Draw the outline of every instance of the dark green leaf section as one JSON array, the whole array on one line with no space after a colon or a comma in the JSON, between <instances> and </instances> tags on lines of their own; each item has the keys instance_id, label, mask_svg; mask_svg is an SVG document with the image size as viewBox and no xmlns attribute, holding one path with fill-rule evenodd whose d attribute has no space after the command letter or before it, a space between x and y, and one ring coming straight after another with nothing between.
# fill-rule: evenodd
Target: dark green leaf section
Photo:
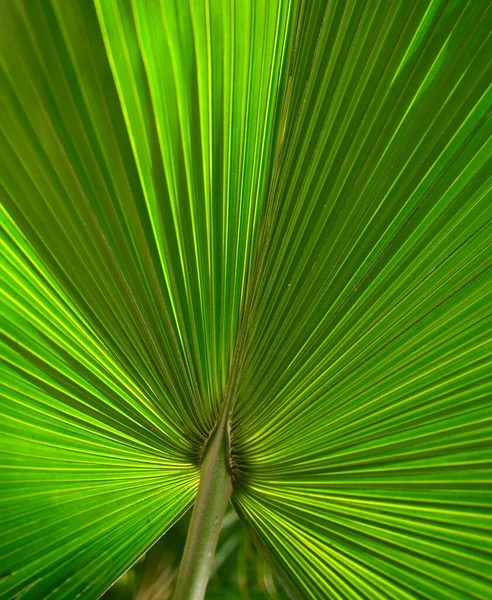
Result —
<instances>
[{"instance_id":1,"label":"dark green leaf section","mask_svg":"<svg viewBox=\"0 0 492 600\"><path fill-rule=\"evenodd\" d=\"M487 598L491 596L492 477L490 380L491 270L491 9L489 2L307 2L302 13L273 181L269 191L260 234L263 249L256 266L252 299L245 324L245 359L234 409L233 440L238 488L234 502L299 598Z\"/></svg>"},{"instance_id":2,"label":"dark green leaf section","mask_svg":"<svg viewBox=\"0 0 492 600\"><path fill-rule=\"evenodd\" d=\"M492 478L490 398L491 259L492 9L489 2L440 0L416 2L356 1L104 0L1 1L2 123L0 458L0 598L95 599L190 506L197 491L199 454L216 421L227 389L232 405L233 504L293 595L300 598L440 598L491 598Z\"/></svg>"}]
</instances>

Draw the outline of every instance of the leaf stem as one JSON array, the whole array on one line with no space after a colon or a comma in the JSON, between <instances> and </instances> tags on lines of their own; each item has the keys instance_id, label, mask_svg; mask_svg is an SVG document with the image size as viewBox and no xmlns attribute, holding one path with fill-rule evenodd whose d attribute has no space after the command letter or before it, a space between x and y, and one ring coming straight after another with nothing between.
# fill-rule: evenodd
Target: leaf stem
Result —
<instances>
[{"instance_id":1,"label":"leaf stem","mask_svg":"<svg viewBox=\"0 0 492 600\"><path fill-rule=\"evenodd\" d=\"M232 489L232 481L228 466L227 410L224 410L217 426L206 446L202 462L199 486L177 579L173 600L203 600L224 515Z\"/></svg>"}]
</instances>

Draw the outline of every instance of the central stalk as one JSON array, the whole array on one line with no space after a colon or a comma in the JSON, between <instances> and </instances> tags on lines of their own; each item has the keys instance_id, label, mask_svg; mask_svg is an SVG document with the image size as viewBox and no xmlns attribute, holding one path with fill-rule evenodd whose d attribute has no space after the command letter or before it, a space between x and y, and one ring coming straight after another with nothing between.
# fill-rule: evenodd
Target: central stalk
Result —
<instances>
[{"instance_id":1,"label":"central stalk","mask_svg":"<svg viewBox=\"0 0 492 600\"><path fill-rule=\"evenodd\" d=\"M205 448L201 468L199 487L193 511L174 593L173 600L203 600L210 573L217 543L223 519L232 490L232 481L228 466L227 410L224 410Z\"/></svg>"}]
</instances>

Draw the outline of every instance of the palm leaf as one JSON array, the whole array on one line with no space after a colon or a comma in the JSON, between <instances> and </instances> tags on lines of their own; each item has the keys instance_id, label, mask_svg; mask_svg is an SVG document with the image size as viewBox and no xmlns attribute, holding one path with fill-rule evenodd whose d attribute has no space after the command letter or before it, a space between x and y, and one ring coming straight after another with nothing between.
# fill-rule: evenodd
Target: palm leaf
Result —
<instances>
[{"instance_id":1,"label":"palm leaf","mask_svg":"<svg viewBox=\"0 0 492 600\"><path fill-rule=\"evenodd\" d=\"M273 2L96 0L83 2L9 0L1 4L3 198L1 215L2 255L0 598L96 598L188 509L196 496L202 451L227 397L230 419L233 504L292 597L302 598L486 598L492 596L491 543L490 293L492 8L485 1L355 2Z\"/></svg>"}]
</instances>

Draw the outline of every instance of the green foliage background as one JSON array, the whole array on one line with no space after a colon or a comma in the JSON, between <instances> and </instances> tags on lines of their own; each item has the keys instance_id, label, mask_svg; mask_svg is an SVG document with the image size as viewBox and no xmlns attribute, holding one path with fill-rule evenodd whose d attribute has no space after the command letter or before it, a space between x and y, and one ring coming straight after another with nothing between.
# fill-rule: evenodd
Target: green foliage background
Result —
<instances>
[{"instance_id":1,"label":"green foliage background","mask_svg":"<svg viewBox=\"0 0 492 600\"><path fill-rule=\"evenodd\" d=\"M191 506L197 489L200 452L229 393L235 487L231 501L293 598L491 598L491 387L490 383L492 6L487 0L382 1L208 0L4 0L0 5L3 109L2 119L1 297L0 598L95 599Z\"/></svg>"}]
</instances>

